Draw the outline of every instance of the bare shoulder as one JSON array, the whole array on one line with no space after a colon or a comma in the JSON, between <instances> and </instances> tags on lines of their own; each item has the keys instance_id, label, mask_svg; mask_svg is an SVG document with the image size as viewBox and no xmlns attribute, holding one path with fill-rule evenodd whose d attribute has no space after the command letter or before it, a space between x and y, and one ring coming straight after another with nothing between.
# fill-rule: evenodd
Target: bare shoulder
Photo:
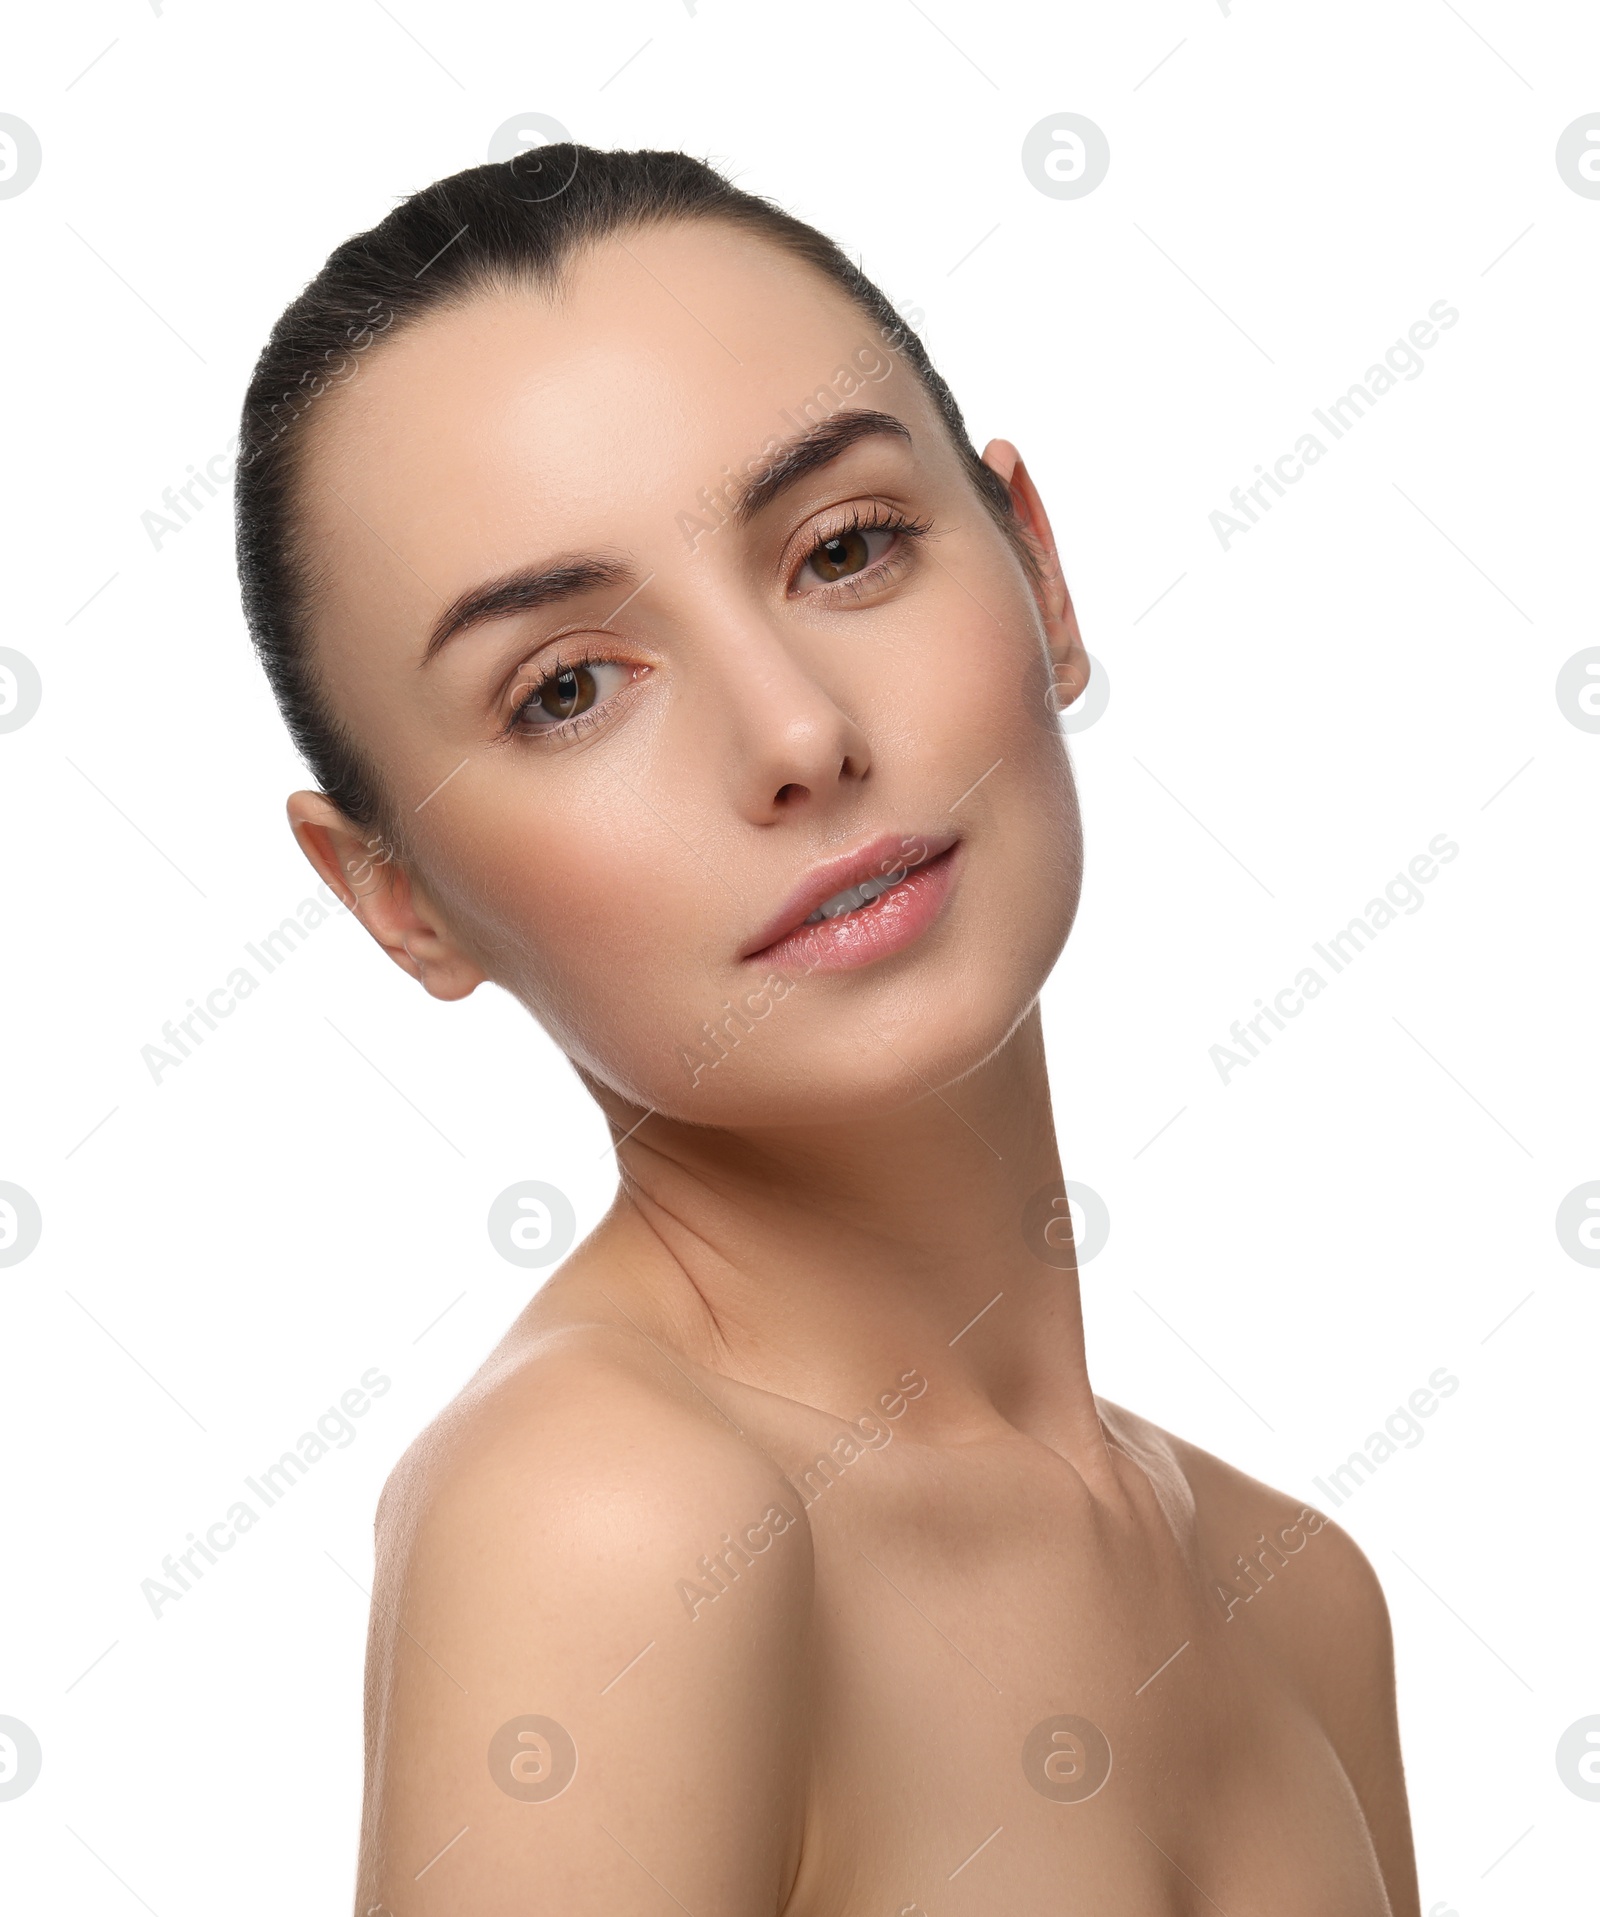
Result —
<instances>
[{"instance_id":1,"label":"bare shoulder","mask_svg":"<svg viewBox=\"0 0 1600 1917\"><path fill-rule=\"evenodd\" d=\"M403 1547L424 1527L436 1532L487 1523L510 1546L499 1522L510 1503L528 1515L561 1520L561 1536L601 1538L636 1503L639 1521L670 1526L695 1512L698 1499L761 1487L788 1488L782 1474L681 1367L640 1333L601 1324L565 1324L503 1346L453 1402L420 1434L393 1470L381 1498L377 1519L380 1541Z\"/></svg>"},{"instance_id":2,"label":"bare shoulder","mask_svg":"<svg viewBox=\"0 0 1600 1917\"><path fill-rule=\"evenodd\" d=\"M649 1339L604 1325L568 1325L506 1346L397 1465L380 1503L368 1681L368 1752L359 1909L381 1901L410 1912L522 1909L534 1898L564 1909L642 1910L667 1882L693 1907L777 1908L796 1865L801 1811L805 1656L811 1597L810 1533L787 1479ZM708 1604L721 1565L744 1565L736 1604Z\"/></svg>"},{"instance_id":3,"label":"bare shoulder","mask_svg":"<svg viewBox=\"0 0 1600 1917\"><path fill-rule=\"evenodd\" d=\"M1393 1635L1387 1602L1376 1569L1351 1534L1314 1505L1283 1492L1118 1406L1107 1406L1109 1427L1142 1462L1170 1475L1190 1500L1195 1569L1213 1596L1219 1621L1254 1648L1323 1728L1363 1808L1396 1917L1411 1917L1419 1905L1398 1727Z\"/></svg>"},{"instance_id":4,"label":"bare shoulder","mask_svg":"<svg viewBox=\"0 0 1600 1917\"><path fill-rule=\"evenodd\" d=\"M1377 1573L1353 1537L1317 1507L1274 1487L1130 1411L1101 1401L1109 1429L1148 1471L1166 1480L1168 1503L1181 1501L1189 1507L1192 1541L1202 1570L1213 1583L1233 1590L1246 1605L1296 1556L1317 1567L1313 1577L1293 1582L1294 1600L1280 1619L1300 1653L1297 1661L1308 1676L1325 1667L1330 1656L1344 1675L1351 1656L1382 1657L1390 1648L1389 1614ZM1219 1593L1219 1616L1239 1615ZM1313 1627L1339 1625L1331 1634Z\"/></svg>"}]
</instances>

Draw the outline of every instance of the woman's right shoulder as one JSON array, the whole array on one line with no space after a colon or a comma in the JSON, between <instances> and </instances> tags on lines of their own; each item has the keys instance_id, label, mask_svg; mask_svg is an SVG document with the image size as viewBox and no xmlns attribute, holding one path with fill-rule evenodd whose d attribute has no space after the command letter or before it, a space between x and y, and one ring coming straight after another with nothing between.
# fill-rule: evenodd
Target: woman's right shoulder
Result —
<instances>
[{"instance_id":1,"label":"woman's right shoulder","mask_svg":"<svg viewBox=\"0 0 1600 1917\"><path fill-rule=\"evenodd\" d=\"M368 1671L368 1772L359 1905L430 1912L529 1906L631 1910L654 1892L636 1859L661 1881L695 1886L698 1908L774 1908L797 1867L805 1792L805 1654L813 1593L809 1526L788 1480L664 1351L633 1331L580 1323L513 1338L414 1444L393 1473L380 1506ZM627 1850L596 1836L596 1824L626 1836ZM429 1858L467 1832L434 1871Z\"/></svg>"},{"instance_id":2,"label":"woman's right shoulder","mask_svg":"<svg viewBox=\"0 0 1600 1917\"><path fill-rule=\"evenodd\" d=\"M549 1545L552 1527L578 1541L589 1531L608 1531L631 1512L640 1525L684 1528L697 1538L707 1518L721 1514L719 1526L693 1555L709 1547L728 1523L725 1506L741 1513L753 1496L790 1493L784 1474L674 1358L642 1332L625 1325L577 1321L548 1325L508 1339L453 1401L421 1432L394 1468L381 1496L377 1518L380 1541L443 1525L455 1534L474 1524L500 1532L513 1512Z\"/></svg>"}]
</instances>

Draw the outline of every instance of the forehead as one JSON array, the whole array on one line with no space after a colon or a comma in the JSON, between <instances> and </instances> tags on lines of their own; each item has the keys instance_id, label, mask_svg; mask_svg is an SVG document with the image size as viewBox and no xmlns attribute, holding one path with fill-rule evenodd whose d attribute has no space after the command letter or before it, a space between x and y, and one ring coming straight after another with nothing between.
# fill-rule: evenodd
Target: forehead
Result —
<instances>
[{"instance_id":1,"label":"forehead","mask_svg":"<svg viewBox=\"0 0 1600 1917\"><path fill-rule=\"evenodd\" d=\"M308 457L305 507L315 544L330 561L334 595L396 555L438 594L453 591L469 541L473 569L524 562L538 550L677 537L677 514L700 512L699 490L721 487L772 439L791 437L823 412L860 404L899 414L922 440L931 415L915 377L882 345L876 324L822 274L764 241L717 223L640 229L606 240L572 260L559 290L499 289L435 313L380 345L348 386L338 390Z\"/></svg>"}]
</instances>

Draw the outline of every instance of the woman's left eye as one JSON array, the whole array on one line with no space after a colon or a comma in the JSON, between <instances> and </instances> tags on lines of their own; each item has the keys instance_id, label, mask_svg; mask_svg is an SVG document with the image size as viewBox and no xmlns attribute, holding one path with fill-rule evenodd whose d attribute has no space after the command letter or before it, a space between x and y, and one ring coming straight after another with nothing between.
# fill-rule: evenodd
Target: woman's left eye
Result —
<instances>
[{"instance_id":1,"label":"woman's left eye","mask_svg":"<svg viewBox=\"0 0 1600 1917\"><path fill-rule=\"evenodd\" d=\"M525 696L517 703L512 723L527 731L550 730L590 712L632 678L633 668L614 661L587 661L558 666L530 684Z\"/></svg>"},{"instance_id":2,"label":"woman's left eye","mask_svg":"<svg viewBox=\"0 0 1600 1917\"><path fill-rule=\"evenodd\" d=\"M857 575L881 558L892 544L900 529L893 526L856 527L844 529L822 541L811 552L796 579L803 579L809 569L821 584L831 584Z\"/></svg>"}]
</instances>

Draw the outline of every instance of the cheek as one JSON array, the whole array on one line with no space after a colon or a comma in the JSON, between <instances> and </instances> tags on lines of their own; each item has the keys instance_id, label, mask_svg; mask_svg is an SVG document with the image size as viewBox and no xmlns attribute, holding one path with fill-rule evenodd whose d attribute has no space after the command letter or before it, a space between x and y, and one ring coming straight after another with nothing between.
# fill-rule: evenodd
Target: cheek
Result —
<instances>
[{"instance_id":1,"label":"cheek","mask_svg":"<svg viewBox=\"0 0 1600 1917\"><path fill-rule=\"evenodd\" d=\"M599 776L599 760L588 804L575 803L570 788L559 811L529 799L538 768L508 767L498 778L499 791L482 791L477 818L453 818L451 838L427 849L430 872L449 872L448 889L436 884L449 916L492 977L522 1001L563 1049L610 1080L629 1080L636 1062L661 1049L663 1033L677 1034L686 1019L714 1016L719 1002L711 990L718 959L725 970L740 914L736 897L685 843L699 833L675 834L660 815L683 810L682 801L645 803L635 767L624 780Z\"/></svg>"},{"instance_id":2,"label":"cheek","mask_svg":"<svg viewBox=\"0 0 1600 1917\"><path fill-rule=\"evenodd\" d=\"M961 750L961 764L987 746L994 748L980 771L998 756L1038 742L1023 736L1022 726L1048 740L1056 725L1036 723L1041 715L1048 719L1049 659L1031 603L1017 583L991 568L973 567L965 577L966 590L951 580L895 647L893 659L872 690L886 725L926 752L934 743L971 742Z\"/></svg>"},{"instance_id":3,"label":"cheek","mask_svg":"<svg viewBox=\"0 0 1600 1917\"><path fill-rule=\"evenodd\" d=\"M988 582L974 578L975 590L933 630L921 634L892 675L872 688L879 741L891 742L897 778L909 767L914 790L930 801L935 822L952 807L951 822L964 827L997 806L1010 814L1007 831L1020 831L1036 854L1038 849L1025 808L1056 812L1070 779L1059 721L1052 704L1053 683L1048 651L1029 610L1002 581ZM991 618L975 600L980 592L1001 616ZM917 808L919 820L929 814L926 806Z\"/></svg>"},{"instance_id":4,"label":"cheek","mask_svg":"<svg viewBox=\"0 0 1600 1917\"><path fill-rule=\"evenodd\" d=\"M970 895L973 974L1004 997L1022 975L1037 990L1057 956L1075 918L1081 883L1081 820L1066 742L1052 696L1054 684L1048 650L1029 603L1008 579L973 576L974 592L1004 616L998 620L977 609L949 622L919 678L906 731L906 752L935 808L971 837L974 856L966 885Z\"/></svg>"}]
</instances>

